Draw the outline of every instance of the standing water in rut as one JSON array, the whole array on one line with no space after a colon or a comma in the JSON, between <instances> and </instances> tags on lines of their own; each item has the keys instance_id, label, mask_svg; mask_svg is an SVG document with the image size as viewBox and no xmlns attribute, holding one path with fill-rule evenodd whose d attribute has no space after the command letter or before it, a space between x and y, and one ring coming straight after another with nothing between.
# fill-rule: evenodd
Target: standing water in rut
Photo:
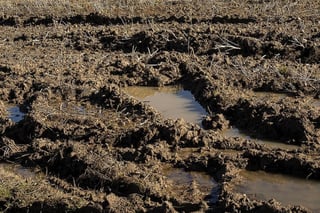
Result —
<instances>
[{"instance_id":1,"label":"standing water in rut","mask_svg":"<svg viewBox=\"0 0 320 213\"><path fill-rule=\"evenodd\" d=\"M152 87L134 86L125 88L125 91L129 94L149 104L161 112L164 117L173 119L182 118L189 122L191 122L202 126L201 121L203 116L208 114L198 102L196 102L191 92L185 90L181 87L177 86L157 87ZM228 137L240 137L256 141L257 143L264 144L273 148L281 148L287 150L293 150L299 148L298 146L290 145L278 142L269 141L265 140L258 140L247 135L242 132L238 129L233 127L225 131L224 134ZM285 97L284 95L279 97Z\"/></svg>"},{"instance_id":2,"label":"standing water in rut","mask_svg":"<svg viewBox=\"0 0 320 213\"><path fill-rule=\"evenodd\" d=\"M244 132L235 127L231 127L223 132L225 136L230 137L237 137L255 141L255 142L259 144L263 144L271 148L278 148L286 150L294 150L299 148L299 146L282 143L280 142L263 139L260 139L252 137Z\"/></svg>"},{"instance_id":3,"label":"standing water in rut","mask_svg":"<svg viewBox=\"0 0 320 213\"><path fill-rule=\"evenodd\" d=\"M301 205L310 209L315 212L320 212L320 204L319 200L320 196L320 182L292 177L284 175L267 173L262 171L243 171L239 173L242 178L242 181L235 185L234 189L238 192L242 193L247 194L247 196L254 199L267 200L274 198L278 201L286 205Z\"/></svg>"},{"instance_id":4,"label":"standing water in rut","mask_svg":"<svg viewBox=\"0 0 320 213\"><path fill-rule=\"evenodd\" d=\"M189 91L185 90L181 87L177 86L159 87L151 87L136 86L125 88L125 91L129 94L147 103L156 109L161 112L164 118L169 118L173 119L182 118L187 121L197 124L201 126L201 121L203 116L207 114L206 112L198 102L196 102L193 96Z\"/></svg>"},{"instance_id":5,"label":"standing water in rut","mask_svg":"<svg viewBox=\"0 0 320 213\"><path fill-rule=\"evenodd\" d=\"M11 107L10 107L7 109L9 113L9 118L14 122L19 122L19 121L23 120L23 119L25 115L26 114L21 111L19 106L13 106Z\"/></svg>"},{"instance_id":6,"label":"standing water in rut","mask_svg":"<svg viewBox=\"0 0 320 213\"><path fill-rule=\"evenodd\" d=\"M220 192L217 182L211 177L203 172L198 172L192 171L188 172L182 169L169 167L165 167L162 172L168 179L168 180L174 184L176 193L180 194L180 196L185 196L189 197L195 196L191 192L195 186L204 197L202 199L206 200L211 204L218 202L219 190Z\"/></svg>"}]
</instances>

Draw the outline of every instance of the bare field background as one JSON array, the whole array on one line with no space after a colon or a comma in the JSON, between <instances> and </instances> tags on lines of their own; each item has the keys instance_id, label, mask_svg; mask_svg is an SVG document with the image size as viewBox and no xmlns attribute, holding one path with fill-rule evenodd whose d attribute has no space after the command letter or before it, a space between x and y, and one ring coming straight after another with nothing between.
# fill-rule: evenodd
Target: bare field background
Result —
<instances>
[{"instance_id":1,"label":"bare field background","mask_svg":"<svg viewBox=\"0 0 320 213\"><path fill-rule=\"evenodd\" d=\"M306 17L318 17L320 9L320 0L312 1L313 2L302 0L293 1L289 0L252 0L242 1L238 0L228 1L198 0L194 1L186 0L181 1L169 0L164 1L156 0L122 0L118 1L110 0L90 0L86 1L68 0L13 0L2 0L0 3L0 16L69 16L82 14L97 13L108 16L114 15L123 16L141 16L160 15L164 12L172 11L172 14L179 15L179 13L189 16L204 15L210 16L214 15L237 14L250 16L267 17L271 18L289 16L297 16L301 18ZM181 4L180 11L175 11L169 6Z\"/></svg>"}]
</instances>

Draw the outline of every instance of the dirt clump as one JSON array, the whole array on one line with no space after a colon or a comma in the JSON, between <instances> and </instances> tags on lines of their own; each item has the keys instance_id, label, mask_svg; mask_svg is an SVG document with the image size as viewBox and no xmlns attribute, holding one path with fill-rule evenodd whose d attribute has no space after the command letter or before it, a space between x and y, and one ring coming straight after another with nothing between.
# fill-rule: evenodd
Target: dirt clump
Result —
<instances>
[{"instance_id":1,"label":"dirt clump","mask_svg":"<svg viewBox=\"0 0 320 213\"><path fill-rule=\"evenodd\" d=\"M203 127L206 129L213 129L224 130L229 127L229 122L224 118L223 114L216 114L218 115L209 116L205 117L202 122Z\"/></svg>"}]
</instances>

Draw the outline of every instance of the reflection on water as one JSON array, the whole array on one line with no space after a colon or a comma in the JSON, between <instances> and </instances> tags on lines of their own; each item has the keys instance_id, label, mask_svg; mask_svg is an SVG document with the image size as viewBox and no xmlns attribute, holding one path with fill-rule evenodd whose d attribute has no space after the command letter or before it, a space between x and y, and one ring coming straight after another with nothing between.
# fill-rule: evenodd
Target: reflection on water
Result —
<instances>
[{"instance_id":1,"label":"reflection on water","mask_svg":"<svg viewBox=\"0 0 320 213\"><path fill-rule=\"evenodd\" d=\"M141 100L142 100L150 96L154 96L157 93L161 93L174 94L184 89L180 86L172 86L158 87L154 87L136 86L130 86L132 87L127 87L123 89L131 95Z\"/></svg>"},{"instance_id":2,"label":"reflection on water","mask_svg":"<svg viewBox=\"0 0 320 213\"><path fill-rule=\"evenodd\" d=\"M169 118L173 119L182 118L187 121L201 125L201 121L203 116L207 114L206 112L198 102L196 102L191 92L185 90L181 87L168 86L166 87L138 87L128 87L124 89L127 93L147 103L162 113L165 118Z\"/></svg>"},{"instance_id":3,"label":"reflection on water","mask_svg":"<svg viewBox=\"0 0 320 213\"><path fill-rule=\"evenodd\" d=\"M193 171L187 172L182 169L168 167L163 170L163 175L167 177L169 181L172 181L174 185L177 192L183 194L181 193L188 191L189 188L190 190L190 186L194 183L198 186L199 190L206 195L209 195L210 199L209 198L210 203L214 203L218 201L219 190L218 185L212 177L208 175L203 172L195 172Z\"/></svg>"},{"instance_id":4,"label":"reflection on water","mask_svg":"<svg viewBox=\"0 0 320 213\"><path fill-rule=\"evenodd\" d=\"M9 118L14 122L19 122L19 121L23 120L23 119L25 115L25 113L23 113L20 109L20 107L16 106L12 106L14 107L9 107L8 110L9 114Z\"/></svg>"},{"instance_id":5,"label":"reflection on water","mask_svg":"<svg viewBox=\"0 0 320 213\"><path fill-rule=\"evenodd\" d=\"M309 180L302 179L279 174L271 174L261 171L243 171L239 174L244 178L240 183L235 185L234 188L237 192L247 194L248 197L255 199L264 200L268 200L274 198L278 201L285 205L302 205L316 212L320 212L320 182Z\"/></svg>"},{"instance_id":6,"label":"reflection on water","mask_svg":"<svg viewBox=\"0 0 320 213\"><path fill-rule=\"evenodd\" d=\"M284 143L261 139L254 138L242 132L237 128L233 127L230 128L224 131L224 135L227 137L237 137L246 139L250 140L254 140L255 142L259 144L263 144L271 148L278 148L288 150L294 150L299 148L299 146L287 144L284 144Z\"/></svg>"}]
</instances>

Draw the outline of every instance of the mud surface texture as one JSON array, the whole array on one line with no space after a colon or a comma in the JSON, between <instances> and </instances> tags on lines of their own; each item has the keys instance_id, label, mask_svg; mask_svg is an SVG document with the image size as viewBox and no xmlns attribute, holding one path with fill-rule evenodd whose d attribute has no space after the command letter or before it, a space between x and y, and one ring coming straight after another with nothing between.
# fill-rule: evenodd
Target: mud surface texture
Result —
<instances>
[{"instance_id":1,"label":"mud surface texture","mask_svg":"<svg viewBox=\"0 0 320 213\"><path fill-rule=\"evenodd\" d=\"M284 174L290 177L320 181L320 39L319 0L313 1L239 1L174 1L140 0L114 1L91 0L87 1L43 0L5 0L0 2L0 177L0 211L9 212L247 212L310 212L314 211L301 203L285 205L272 197L262 200L239 192L232 186L241 180L240 171L245 170ZM180 85L191 93L209 114L202 121L203 127L183 120L164 119L160 113L146 103L127 94L124 89L129 86L161 86ZM195 178L181 184L172 181L166 171L177 168L185 174L205 173L213 179L213 188L204 190ZM253 138L265 139L298 146L293 151L261 144L247 138L225 136L224 131L232 126L245 132ZM24 114L16 121L10 115L10 107L15 107Z\"/></svg>"}]
</instances>

